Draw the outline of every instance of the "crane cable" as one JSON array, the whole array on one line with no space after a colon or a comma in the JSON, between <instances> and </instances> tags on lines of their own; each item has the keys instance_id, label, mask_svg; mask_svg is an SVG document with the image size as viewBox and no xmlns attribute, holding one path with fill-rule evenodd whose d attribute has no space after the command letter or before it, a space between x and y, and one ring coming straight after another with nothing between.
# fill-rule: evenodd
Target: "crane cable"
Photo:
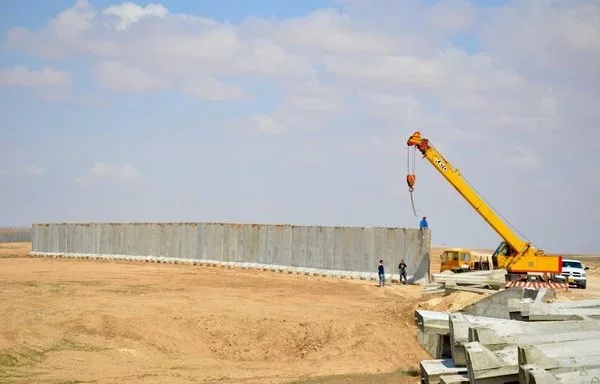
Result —
<instances>
[{"instance_id":1,"label":"crane cable","mask_svg":"<svg viewBox=\"0 0 600 384\"><path fill-rule=\"evenodd\" d=\"M415 169L416 157L416 148L412 146L413 153L412 170L411 167L411 161L410 155L411 147L407 147L407 174L406 178L409 189L411 204L413 212L415 217L418 217L415 207L413 195L415 181L416 181Z\"/></svg>"},{"instance_id":2,"label":"crane cable","mask_svg":"<svg viewBox=\"0 0 600 384\"><path fill-rule=\"evenodd\" d=\"M512 228L516 232L524 239L530 244L537 249L537 246L530 240L514 225L513 225L511 221L503 215L476 189L474 185L470 183L468 179L463 175L461 175L465 182L481 199L484 203L488 205L493 212L494 212ZM411 191L411 201L412 199L412 187L408 190ZM431 143L429 143L430 147L435 148ZM413 174L414 172L414 162L413 164ZM413 212L414 210L414 204L413 206ZM408 181L408 175L407 178ZM414 184L414 178L413 181Z\"/></svg>"}]
</instances>

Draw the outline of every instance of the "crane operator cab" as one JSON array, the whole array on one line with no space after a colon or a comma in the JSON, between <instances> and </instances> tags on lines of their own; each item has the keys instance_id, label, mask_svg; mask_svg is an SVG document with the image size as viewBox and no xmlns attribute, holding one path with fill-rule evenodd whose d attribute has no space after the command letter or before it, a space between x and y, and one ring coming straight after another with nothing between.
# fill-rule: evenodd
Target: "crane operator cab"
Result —
<instances>
[{"instance_id":1,"label":"crane operator cab","mask_svg":"<svg viewBox=\"0 0 600 384\"><path fill-rule=\"evenodd\" d=\"M507 281L517 280L521 281L542 282L559 282L555 275L541 272L531 272L525 273L521 272L509 273L505 276ZM494 269L502 268L506 268L507 259L516 257L518 253L506 242L501 242L492 255L492 264ZM499 265L503 265L500 268Z\"/></svg>"},{"instance_id":2,"label":"crane operator cab","mask_svg":"<svg viewBox=\"0 0 600 384\"><path fill-rule=\"evenodd\" d=\"M492 255L492 261L493 267L494 269L498 269L498 256L505 257L510 257L513 252L510 246L505 242L501 242Z\"/></svg>"}]
</instances>

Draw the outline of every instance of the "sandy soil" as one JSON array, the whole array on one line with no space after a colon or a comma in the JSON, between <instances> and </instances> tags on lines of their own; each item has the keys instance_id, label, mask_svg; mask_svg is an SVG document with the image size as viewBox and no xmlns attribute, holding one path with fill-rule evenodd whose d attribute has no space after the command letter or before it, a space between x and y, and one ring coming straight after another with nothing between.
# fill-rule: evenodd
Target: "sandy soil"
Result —
<instances>
[{"instance_id":1,"label":"sandy soil","mask_svg":"<svg viewBox=\"0 0 600 384\"><path fill-rule=\"evenodd\" d=\"M31 251L31 243L26 242L24 243L0 243L0 258L5 257L27 257Z\"/></svg>"},{"instance_id":2,"label":"sandy soil","mask_svg":"<svg viewBox=\"0 0 600 384\"><path fill-rule=\"evenodd\" d=\"M420 360L430 358L417 343L413 314L416 307L444 311L457 310L479 299L479 294L455 293L444 298L422 298L421 287L393 285L380 288L371 282L289 275L271 272L174 265L78 260L28 258L29 244L0 244L0 356L0 383L279 383L295 382L309 384L419 383L415 376ZM439 256L432 252L432 272L439 271ZM580 290L575 294L585 297L599 286L596 278L593 290Z\"/></svg>"},{"instance_id":3,"label":"sandy soil","mask_svg":"<svg viewBox=\"0 0 600 384\"><path fill-rule=\"evenodd\" d=\"M338 374L380 373L385 375L365 376L364 381L377 377L398 383L418 368L418 361L429 357L415 341L414 311L420 299L420 287L395 285L381 288L370 282L285 275L269 272L171 265L14 257L0 259L0 336L0 380L15 383L96 382L109 383L208 382L231 383L273 383Z\"/></svg>"}]
</instances>

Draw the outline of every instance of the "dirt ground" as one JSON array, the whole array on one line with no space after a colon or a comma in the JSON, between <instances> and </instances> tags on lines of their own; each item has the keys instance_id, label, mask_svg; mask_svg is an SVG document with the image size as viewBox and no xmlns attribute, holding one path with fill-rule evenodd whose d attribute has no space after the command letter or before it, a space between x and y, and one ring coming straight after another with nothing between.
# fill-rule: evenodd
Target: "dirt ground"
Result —
<instances>
[{"instance_id":1,"label":"dirt ground","mask_svg":"<svg viewBox=\"0 0 600 384\"><path fill-rule=\"evenodd\" d=\"M29 258L30 243L0 244L0 383L297 383L310 384L418 383L419 360L431 358L417 343L414 310L419 307L434 310L457 310L479 299L479 294L461 293L442 298L423 298L420 287L395 284L381 288L374 282L292 275L270 272L194 266L79 260ZM439 252L432 252L432 273L439 270ZM599 279L595 278L591 289L574 294L586 297L597 289Z\"/></svg>"}]
</instances>

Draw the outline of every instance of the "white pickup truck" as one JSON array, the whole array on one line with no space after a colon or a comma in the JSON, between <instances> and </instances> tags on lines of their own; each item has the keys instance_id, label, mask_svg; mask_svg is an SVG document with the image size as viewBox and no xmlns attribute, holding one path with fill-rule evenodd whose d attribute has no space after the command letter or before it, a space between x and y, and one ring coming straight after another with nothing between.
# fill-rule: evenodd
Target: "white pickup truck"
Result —
<instances>
[{"instance_id":1,"label":"white pickup truck","mask_svg":"<svg viewBox=\"0 0 600 384\"><path fill-rule=\"evenodd\" d=\"M586 272L584 271L589 270L589 267L585 266L581 261L573 259L562 259L562 275L556 275L555 277L559 279L567 280L571 284L577 285L580 289L586 289L587 281Z\"/></svg>"}]
</instances>

